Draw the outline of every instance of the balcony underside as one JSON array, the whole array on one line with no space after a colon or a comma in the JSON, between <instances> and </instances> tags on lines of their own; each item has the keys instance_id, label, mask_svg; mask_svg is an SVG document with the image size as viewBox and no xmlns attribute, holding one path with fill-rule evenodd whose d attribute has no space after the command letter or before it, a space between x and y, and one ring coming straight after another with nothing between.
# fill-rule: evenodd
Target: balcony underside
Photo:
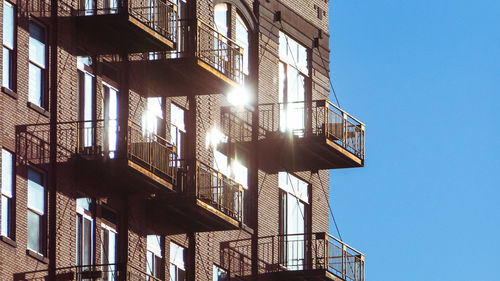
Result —
<instances>
[{"instance_id":1,"label":"balcony underside","mask_svg":"<svg viewBox=\"0 0 500 281\"><path fill-rule=\"evenodd\" d=\"M162 35L134 17L126 14L110 14L106 15L76 16L61 19L64 23L75 23L77 34L77 55L111 54L136 53L155 51L164 51L171 50L175 47L175 43L170 39Z\"/></svg>"},{"instance_id":2,"label":"balcony underside","mask_svg":"<svg viewBox=\"0 0 500 281\"><path fill-rule=\"evenodd\" d=\"M129 192L136 194L141 194L148 199L153 194L160 192L172 192L173 187L172 180L149 171L136 162L125 159L105 159L101 157L97 158L87 159L83 157L76 157L71 161L74 161L77 182L82 183L82 189L97 197L104 197Z\"/></svg>"},{"instance_id":3,"label":"balcony underside","mask_svg":"<svg viewBox=\"0 0 500 281\"><path fill-rule=\"evenodd\" d=\"M164 59L148 61L130 61L130 88L146 96L162 96L166 97L216 94L227 93L232 87L238 84L226 76L215 68L195 57L185 57L187 58L168 59Z\"/></svg>"},{"instance_id":4,"label":"balcony underside","mask_svg":"<svg viewBox=\"0 0 500 281\"><path fill-rule=\"evenodd\" d=\"M164 197L153 200L148 204L147 209L149 223L152 228L166 235L190 232L203 232L227 230L235 230L240 228L240 223L235 219L218 210L211 205L193 196L189 196L179 193L171 193Z\"/></svg>"},{"instance_id":5,"label":"balcony underside","mask_svg":"<svg viewBox=\"0 0 500 281\"><path fill-rule=\"evenodd\" d=\"M259 169L272 174L285 170L293 172L302 171L312 171L326 169L336 169L362 167L364 166L364 161L333 141L324 137L318 136L311 136L302 138L294 137L286 137L282 135L278 136L265 138L258 141L259 165ZM251 142L231 144L231 146L241 147L246 152L250 151Z\"/></svg>"},{"instance_id":6,"label":"balcony underside","mask_svg":"<svg viewBox=\"0 0 500 281\"><path fill-rule=\"evenodd\" d=\"M344 280L324 269L317 269L315 270L309 270L287 271L283 271L272 273L267 274L266 280L285 281L340 281Z\"/></svg>"}]
</instances>

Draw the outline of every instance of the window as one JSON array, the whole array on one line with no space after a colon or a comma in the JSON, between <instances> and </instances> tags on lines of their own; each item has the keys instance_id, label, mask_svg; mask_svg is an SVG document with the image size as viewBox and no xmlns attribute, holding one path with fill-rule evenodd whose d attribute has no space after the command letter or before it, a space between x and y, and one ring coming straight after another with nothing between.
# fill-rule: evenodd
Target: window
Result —
<instances>
[{"instance_id":1,"label":"window","mask_svg":"<svg viewBox=\"0 0 500 281\"><path fill-rule=\"evenodd\" d=\"M14 41L15 27L15 12L14 8L12 4L4 0L3 3L3 49L2 82L2 86L9 89L14 90L13 76L14 74L13 67L14 69L14 53L15 45Z\"/></svg>"},{"instance_id":2,"label":"window","mask_svg":"<svg viewBox=\"0 0 500 281\"><path fill-rule=\"evenodd\" d=\"M147 97L147 106L145 111L142 117L142 126L143 134L145 135L158 134L158 127L160 122L163 118L163 112L162 108L163 108L162 97Z\"/></svg>"},{"instance_id":3,"label":"window","mask_svg":"<svg viewBox=\"0 0 500 281\"><path fill-rule=\"evenodd\" d=\"M306 231L306 219L307 205L309 201L309 194L308 196L309 184L286 172L279 172L280 204L280 232L282 239L280 246L281 263L290 270L299 270L303 269L305 258L305 238L304 234Z\"/></svg>"},{"instance_id":4,"label":"window","mask_svg":"<svg viewBox=\"0 0 500 281\"><path fill-rule=\"evenodd\" d=\"M12 153L2 148L1 163L1 185L0 218L0 235L11 238L13 238L13 213L14 177L14 158Z\"/></svg>"},{"instance_id":5,"label":"window","mask_svg":"<svg viewBox=\"0 0 500 281\"><path fill-rule=\"evenodd\" d=\"M101 252L101 260L103 265L103 272L104 276L103 280L109 281L113 281L117 280L117 270L116 266L117 258L117 233L116 229L112 226L103 223L101 226L101 237L102 241Z\"/></svg>"},{"instance_id":6,"label":"window","mask_svg":"<svg viewBox=\"0 0 500 281\"><path fill-rule=\"evenodd\" d=\"M27 225L28 239L27 248L44 256L45 238L45 222L46 198L45 189L43 185L43 178L42 174L30 168L28 170L28 192L27 196L28 198L27 205L28 209L27 214Z\"/></svg>"},{"instance_id":7,"label":"window","mask_svg":"<svg viewBox=\"0 0 500 281\"><path fill-rule=\"evenodd\" d=\"M104 145L107 145L107 151L110 158L115 158L116 154L118 137L118 90L110 85L103 83L104 103L104 116L105 128L107 128L107 133L105 137L109 141Z\"/></svg>"},{"instance_id":8,"label":"window","mask_svg":"<svg viewBox=\"0 0 500 281\"><path fill-rule=\"evenodd\" d=\"M158 279L161 278L161 274L163 266L162 265L162 240L161 236L155 235L148 235L147 238L147 271L146 269L147 274ZM153 279L150 280L153 281Z\"/></svg>"},{"instance_id":9,"label":"window","mask_svg":"<svg viewBox=\"0 0 500 281\"><path fill-rule=\"evenodd\" d=\"M81 137L82 139L80 140L84 147L91 147L93 144L93 136L92 123L94 111L93 109L94 103L94 87L93 83L94 77L91 72L91 59L87 57L77 57L77 63L79 82L79 100L80 104L79 111L79 118L83 123L81 127L82 128Z\"/></svg>"},{"instance_id":10,"label":"window","mask_svg":"<svg viewBox=\"0 0 500 281\"><path fill-rule=\"evenodd\" d=\"M184 248L176 244L171 242L170 245L170 265L169 269L170 273L170 281L185 281L186 279L186 275L184 263Z\"/></svg>"},{"instance_id":11,"label":"window","mask_svg":"<svg viewBox=\"0 0 500 281\"><path fill-rule=\"evenodd\" d=\"M215 56L215 68L224 73L226 70L226 66L229 62L227 50L228 41L227 40L229 30L228 17L228 4L216 4L214 11L214 27L217 32L214 32L214 50L216 51ZM220 38L219 34L221 34L225 37Z\"/></svg>"},{"instance_id":12,"label":"window","mask_svg":"<svg viewBox=\"0 0 500 281\"><path fill-rule=\"evenodd\" d=\"M243 48L243 53L242 70L246 76L249 74L249 36L248 29L242 18L238 15L236 17L236 36L235 40L238 45Z\"/></svg>"},{"instance_id":13,"label":"window","mask_svg":"<svg viewBox=\"0 0 500 281\"><path fill-rule=\"evenodd\" d=\"M227 281L229 280L228 276L227 271L226 271L219 267L215 265L213 265L213 276L212 280L215 281Z\"/></svg>"},{"instance_id":14,"label":"window","mask_svg":"<svg viewBox=\"0 0 500 281\"><path fill-rule=\"evenodd\" d=\"M171 116L170 118L171 122L171 130L170 134L171 142L177 149L177 159L183 159L184 155L184 137L186 133L185 120L185 111L178 106L172 103L171 106L171 112L170 110ZM180 162L178 162L176 167L180 167Z\"/></svg>"},{"instance_id":15,"label":"window","mask_svg":"<svg viewBox=\"0 0 500 281\"><path fill-rule=\"evenodd\" d=\"M31 20L29 27L29 74L28 97L28 101L40 107L45 108L45 98L44 96L46 84L45 80L46 74L46 37L44 28Z\"/></svg>"},{"instance_id":16,"label":"window","mask_svg":"<svg viewBox=\"0 0 500 281\"><path fill-rule=\"evenodd\" d=\"M76 251L76 265L82 266L93 265L94 234L94 222L92 212L92 202L90 198L78 198L76 201L77 205L76 210L77 214L76 221L76 242L77 246Z\"/></svg>"},{"instance_id":17,"label":"window","mask_svg":"<svg viewBox=\"0 0 500 281\"><path fill-rule=\"evenodd\" d=\"M305 80L308 74L307 49L302 46L285 34L281 32L279 34L279 54L280 58L279 69L279 93L280 115L280 129L283 133L286 131L299 136L303 136L304 132L305 106L304 107L305 95Z\"/></svg>"}]
</instances>

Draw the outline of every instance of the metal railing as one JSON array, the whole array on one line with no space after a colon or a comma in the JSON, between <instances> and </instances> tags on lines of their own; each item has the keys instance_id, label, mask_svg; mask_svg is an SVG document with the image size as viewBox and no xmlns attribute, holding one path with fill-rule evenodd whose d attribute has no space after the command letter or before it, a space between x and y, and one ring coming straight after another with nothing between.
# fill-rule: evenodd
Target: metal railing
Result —
<instances>
[{"instance_id":1,"label":"metal railing","mask_svg":"<svg viewBox=\"0 0 500 281\"><path fill-rule=\"evenodd\" d=\"M176 182L177 171L176 162L177 160L176 147L171 144L165 139L156 134L145 131L139 124L129 121L128 128L128 139L127 148L128 158L154 174L160 175L164 178L166 177L173 182Z\"/></svg>"},{"instance_id":2,"label":"metal railing","mask_svg":"<svg viewBox=\"0 0 500 281\"><path fill-rule=\"evenodd\" d=\"M260 237L258 240L258 270L259 274L263 274L284 271L298 271L317 270L321 269L326 270L347 281L364 281L364 266L365 262L363 254L334 237L326 233L314 233L310 234L297 234L270 236ZM236 276L241 277L251 275L251 246L250 239L227 242L221 249L223 253L222 257L223 265L230 272Z\"/></svg>"},{"instance_id":3,"label":"metal railing","mask_svg":"<svg viewBox=\"0 0 500 281\"><path fill-rule=\"evenodd\" d=\"M212 206L226 215L242 223L243 216L244 192L243 186L219 171L200 161L194 161L195 169L191 179L188 171L190 170L189 161L179 160L181 167L179 170L180 175L178 181L177 191L188 193L193 192L198 199ZM188 186L190 184L194 185L194 190Z\"/></svg>"},{"instance_id":4,"label":"metal railing","mask_svg":"<svg viewBox=\"0 0 500 281\"><path fill-rule=\"evenodd\" d=\"M171 41L176 42L178 27L177 29L178 20L177 5L168 0L131 0L127 1L121 0L78 0L74 1L66 0L59 1L58 10L59 16L84 16L120 14L125 12L132 16L142 23ZM20 2L20 9L23 14L30 14L41 17L50 17L51 13L51 0L24 0Z\"/></svg>"},{"instance_id":5,"label":"metal railing","mask_svg":"<svg viewBox=\"0 0 500 281\"><path fill-rule=\"evenodd\" d=\"M199 199L213 206L218 210L238 221L242 221L243 187L239 184L225 175L213 168L197 160L196 165L196 194Z\"/></svg>"},{"instance_id":6,"label":"metal railing","mask_svg":"<svg viewBox=\"0 0 500 281\"><path fill-rule=\"evenodd\" d=\"M126 11L132 16L153 30L172 41L176 41L177 36L177 5L167 0L140 0L142 1L132 0L127 1L119 0L79 0L76 15L81 16L104 15L118 14Z\"/></svg>"},{"instance_id":7,"label":"metal railing","mask_svg":"<svg viewBox=\"0 0 500 281\"><path fill-rule=\"evenodd\" d=\"M75 156L91 159L102 158L112 158L121 157L117 153L118 141L118 125L117 120L94 120L90 121L74 121L57 123L57 162L64 162ZM177 175L176 158L176 148L162 137L144 130L139 124L129 121L127 131L127 158L152 173L174 183ZM50 124L34 124L32 125L21 125L16 128L16 150L21 163L31 162L35 164L49 164L50 142Z\"/></svg>"},{"instance_id":8,"label":"metal railing","mask_svg":"<svg viewBox=\"0 0 500 281\"><path fill-rule=\"evenodd\" d=\"M56 280L75 281L115 281L122 280L122 275L125 275L125 281L162 281L164 280L151 275L142 270L130 265L125 266L121 264L97 264L95 265L89 265L75 266L56 268ZM46 281L48 277L48 270L41 270L37 271L34 271L18 273L14 274L13 281Z\"/></svg>"},{"instance_id":9,"label":"metal railing","mask_svg":"<svg viewBox=\"0 0 500 281\"><path fill-rule=\"evenodd\" d=\"M124 267L119 264L98 264L94 265L89 265L75 266L56 268L56 280L79 281L114 281L119 280L120 276L124 273ZM48 280L48 270L41 270L37 271L34 271L18 273L14 274L13 281L43 281ZM143 279L141 280L147 281L147 279Z\"/></svg>"},{"instance_id":10,"label":"metal railing","mask_svg":"<svg viewBox=\"0 0 500 281\"><path fill-rule=\"evenodd\" d=\"M198 19L194 21L183 19L177 21L176 27L177 29L177 50L149 53L137 53L129 54L128 59L131 61L154 61L184 58L193 56L230 79L241 84L243 83L245 75L243 69L243 48L230 38L222 34L206 23ZM192 51L187 48L189 40L193 40L194 32L192 31L196 31L194 54L188 52ZM118 56L109 56L109 60L115 62L122 61Z\"/></svg>"},{"instance_id":11,"label":"metal railing","mask_svg":"<svg viewBox=\"0 0 500 281\"><path fill-rule=\"evenodd\" d=\"M201 60L214 68L232 80L242 83L244 74L243 69L243 48L238 45L235 41L222 34L211 26L201 20L197 20L196 56Z\"/></svg>"},{"instance_id":12,"label":"metal railing","mask_svg":"<svg viewBox=\"0 0 500 281\"><path fill-rule=\"evenodd\" d=\"M308 125L307 120L307 107L305 102L273 103L258 104L259 121L258 132L259 139L275 137L281 137L286 134L298 137L319 136L324 137L336 143L350 152L360 159L364 159L365 131L365 125L338 107L326 100L318 100L312 102L311 113L311 118ZM231 141L240 142L251 141L252 120L250 112L243 109L225 108L221 111L221 121L224 132L228 136Z\"/></svg>"}]
</instances>

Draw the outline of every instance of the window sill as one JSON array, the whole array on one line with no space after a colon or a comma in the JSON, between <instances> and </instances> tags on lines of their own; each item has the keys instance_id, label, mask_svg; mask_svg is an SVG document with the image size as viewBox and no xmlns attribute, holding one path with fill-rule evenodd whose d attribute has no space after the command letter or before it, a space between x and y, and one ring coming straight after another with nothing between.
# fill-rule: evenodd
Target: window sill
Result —
<instances>
[{"instance_id":1,"label":"window sill","mask_svg":"<svg viewBox=\"0 0 500 281\"><path fill-rule=\"evenodd\" d=\"M17 245L16 241L15 241L8 237L4 236L0 236L0 240L9 245L15 248L17 247Z\"/></svg>"},{"instance_id":2,"label":"window sill","mask_svg":"<svg viewBox=\"0 0 500 281\"><path fill-rule=\"evenodd\" d=\"M41 107L32 103L33 102L28 102L28 107L34 110L44 116L48 118L50 118L50 113L48 111Z\"/></svg>"},{"instance_id":3,"label":"window sill","mask_svg":"<svg viewBox=\"0 0 500 281\"><path fill-rule=\"evenodd\" d=\"M8 88L4 87L1 87L1 91L6 94L12 98L17 100L18 98L18 94L12 90Z\"/></svg>"},{"instance_id":4,"label":"window sill","mask_svg":"<svg viewBox=\"0 0 500 281\"><path fill-rule=\"evenodd\" d=\"M42 255L41 254L29 249L26 250L28 256L30 256L35 259L43 263L48 264L49 261L48 258L47 258Z\"/></svg>"}]
</instances>

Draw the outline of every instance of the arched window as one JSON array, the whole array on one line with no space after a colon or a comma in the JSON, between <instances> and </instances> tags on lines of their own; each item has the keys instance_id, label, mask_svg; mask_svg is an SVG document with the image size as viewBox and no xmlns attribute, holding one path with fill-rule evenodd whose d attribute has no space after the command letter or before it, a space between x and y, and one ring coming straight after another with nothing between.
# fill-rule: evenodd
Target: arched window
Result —
<instances>
[{"instance_id":1,"label":"arched window","mask_svg":"<svg viewBox=\"0 0 500 281\"><path fill-rule=\"evenodd\" d=\"M249 60L249 34L248 29L243 19L237 13L236 20L236 29L235 27L236 33L235 40L237 44L243 48L243 71L245 75L249 75L249 68L248 64Z\"/></svg>"}]
</instances>

